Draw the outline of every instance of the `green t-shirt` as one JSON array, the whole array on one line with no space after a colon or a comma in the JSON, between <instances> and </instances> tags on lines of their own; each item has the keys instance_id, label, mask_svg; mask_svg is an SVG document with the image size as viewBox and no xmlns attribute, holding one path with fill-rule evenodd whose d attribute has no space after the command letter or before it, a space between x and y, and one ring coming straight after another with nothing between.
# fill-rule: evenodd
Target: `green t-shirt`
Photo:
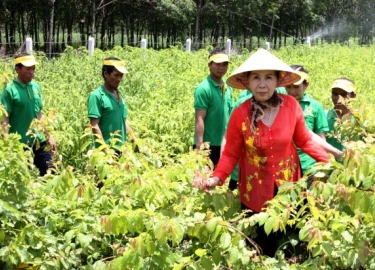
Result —
<instances>
[{"instance_id":1,"label":"green t-shirt","mask_svg":"<svg viewBox=\"0 0 375 270\"><path fill-rule=\"evenodd\" d=\"M306 127L310 130L317 134L322 133L326 133L328 130L328 125L324 110L322 105L317 101L312 98L306 93L305 93L303 98L299 102L302 108L304 115ZM298 148L297 150L299 155L302 170L303 174L309 170L310 170L312 166L317 162L311 157Z\"/></svg>"},{"instance_id":2,"label":"green t-shirt","mask_svg":"<svg viewBox=\"0 0 375 270\"><path fill-rule=\"evenodd\" d=\"M32 135L26 135L27 132L33 119L38 118L38 114L43 108L42 96L40 88L36 82L32 81L30 83L26 84L19 82L16 78L13 81L7 84L6 88L1 90L1 102L4 106L8 114L10 127L9 132L12 133L18 133L21 137L21 142L29 145L30 146L34 144L36 138ZM37 139L41 141L43 137L41 134L37 134Z\"/></svg>"},{"instance_id":3,"label":"green t-shirt","mask_svg":"<svg viewBox=\"0 0 375 270\"><path fill-rule=\"evenodd\" d=\"M250 90L246 90L248 89L241 91L240 96L239 94L238 98L233 107L233 110L239 106L244 102L252 97L253 95ZM237 164L231 175L231 179L234 180L238 180L238 164ZM276 89L277 92L283 94L287 94L287 93L284 87L280 87ZM228 121L227 123L226 121L226 129L227 127Z\"/></svg>"},{"instance_id":4,"label":"green t-shirt","mask_svg":"<svg viewBox=\"0 0 375 270\"><path fill-rule=\"evenodd\" d=\"M195 90L194 97L194 108L197 110L206 110L206 116L204 120L204 125L205 125L203 137L203 142L210 142L210 145L215 146L220 146L224 135L226 123L228 122L233 106L233 89L224 82L224 89L211 78L211 76L209 76L199 84ZM196 134L194 134L194 144L196 144Z\"/></svg>"},{"instance_id":5,"label":"green t-shirt","mask_svg":"<svg viewBox=\"0 0 375 270\"><path fill-rule=\"evenodd\" d=\"M118 90L119 100L118 100L102 86L101 86L90 94L88 101L88 117L91 118L99 119L99 127L102 133L104 140L107 144L110 144L110 139L116 138L124 142L126 141L126 126L125 121L127 117L127 108L122 97L121 96ZM116 145L120 146L123 144L118 142Z\"/></svg>"},{"instance_id":6,"label":"green t-shirt","mask_svg":"<svg viewBox=\"0 0 375 270\"><path fill-rule=\"evenodd\" d=\"M336 112L334 108L331 109L325 112L327 121L328 121L328 128L329 128L327 133L330 134L328 133L336 132L335 124L338 117ZM326 138L327 142L336 148L342 151L345 149L344 147L338 139L334 137L327 135Z\"/></svg>"}]
</instances>

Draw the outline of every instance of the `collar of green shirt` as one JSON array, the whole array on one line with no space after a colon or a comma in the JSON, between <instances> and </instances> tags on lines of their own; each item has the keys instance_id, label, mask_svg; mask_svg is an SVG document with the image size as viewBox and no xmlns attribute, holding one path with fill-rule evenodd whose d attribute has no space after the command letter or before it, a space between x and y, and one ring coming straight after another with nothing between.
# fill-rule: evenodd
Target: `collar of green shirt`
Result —
<instances>
[{"instance_id":1,"label":"collar of green shirt","mask_svg":"<svg viewBox=\"0 0 375 270\"><path fill-rule=\"evenodd\" d=\"M210 75L209 74L207 78L210 83L211 84L212 84L216 87L217 87L221 88L221 84L220 86L217 82L214 81ZM225 85L225 81L226 80L222 79L223 85Z\"/></svg>"},{"instance_id":2,"label":"collar of green shirt","mask_svg":"<svg viewBox=\"0 0 375 270\"><path fill-rule=\"evenodd\" d=\"M15 85L17 87L21 89L23 89L27 91L29 100L31 100L31 97L28 86L32 83L30 82L26 84L19 81L18 80L16 77L13 81L13 82Z\"/></svg>"},{"instance_id":3,"label":"collar of green shirt","mask_svg":"<svg viewBox=\"0 0 375 270\"><path fill-rule=\"evenodd\" d=\"M301 103L302 102L310 103L312 99L311 98L306 92L301 100L300 98Z\"/></svg>"},{"instance_id":4,"label":"collar of green shirt","mask_svg":"<svg viewBox=\"0 0 375 270\"><path fill-rule=\"evenodd\" d=\"M22 88L27 88L27 87L31 82L26 84L21 82L17 80L17 79L16 77L13 81L13 83Z\"/></svg>"},{"instance_id":5,"label":"collar of green shirt","mask_svg":"<svg viewBox=\"0 0 375 270\"><path fill-rule=\"evenodd\" d=\"M121 94L119 90L117 89L116 89L118 96L118 100L116 100L116 99L114 95L113 95L108 91L104 88L104 85L101 85L100 92L103 95L107 95L111 98L115 100L117 101L116 102L120 102L121 100Z\"/></svg>"}]
</instances>

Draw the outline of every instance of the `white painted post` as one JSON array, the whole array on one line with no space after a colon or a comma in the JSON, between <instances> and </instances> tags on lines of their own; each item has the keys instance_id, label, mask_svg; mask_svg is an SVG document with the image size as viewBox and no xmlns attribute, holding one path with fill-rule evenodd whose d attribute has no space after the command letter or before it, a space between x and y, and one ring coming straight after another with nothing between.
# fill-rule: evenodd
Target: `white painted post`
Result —
<instances>
[{"instance_id":1,"label":"white painted post","mask_svg":"<svg viewBox=\"0 0 375 270\"><path fill-rule=\"evenodd\" d=\"M186 43L185 50L189 52L191 51L191 39L190 38L186 40Z\"/></svg>"},{"instance_id":2,"label":"white painted post","mask_svg":"<svg viewBox=\"0 0 375 270\"><path fill-rule=\"evenodd\" d=\"M349 46L351 46L353 41L351 40L353 39L349 39Z\"/></svg>"},{"instance_id":3,"label":"white painted post","mask_svg":"<svg viewBox=\"0 0 375 270\"><path fill-rule=\"evenodd\" d=\"M147 49L147 39L142 39L141 42L141 48L146 49Z\"/></svg>"},{"instance_id":4,"label":"white painted post","mask_svg":"<svg viewBox=\"0 0 375 270\"><path fill-rule=\"evenodd\" d=\"M309 47L311 47L311 41L310 37L307 37L307 41L306 42Z\"/></svg>"},{"instance_id":5,"label":"white painted post","mask_svg":"<svg viewBox=\"0 0 375 270\"><path fill-rule=\"evenodd\" d=\"M28 37L27 37L25 42L26 44L26 53L31 53L33 50L32 38Z\"/></svg>"},{"instance_id":6,"label":"white painted post","mask_svg":"<svg viewBox=\"0 0 375 270\"><path fill-rule=\"evenodd\" d=\"M270 50L270 42L266 42L266 50Z\"/></svg>"},{"instance_id":7,"label":"white painted post","mask_svg":"<svg viewBox=\"0 0 375 270\"><path fill-rule=\"evenodd\" d=\"M88 53L91 57L93 55L95 47L95 38L93 37L89 37L88 46Z\"/></svg>"},{"instance_id":8,"label":"white painted post","mask_svg":"<svg viewBox=\"0 0 375 270\"><path fill-rule=\"evenodd\" d=\"M226 44L226 50L225 50L228 56L230 56L231 52L231 39L227 39Z\"/></svg>"}]
</instances>

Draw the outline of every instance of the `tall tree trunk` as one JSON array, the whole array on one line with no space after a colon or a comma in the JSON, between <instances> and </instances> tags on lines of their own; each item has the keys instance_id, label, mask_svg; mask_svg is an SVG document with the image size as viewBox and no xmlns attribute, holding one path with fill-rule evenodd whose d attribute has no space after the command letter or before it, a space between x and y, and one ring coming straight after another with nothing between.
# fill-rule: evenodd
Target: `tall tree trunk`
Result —
<instances>
[{"instance_id":1,"label":"tall tree trunk","mask_svg":"<svg viewBox=\"0 0 375 270\"><path fill-rule=\"evenodd\" d=\"M34 38L35 50L39 50L40 46L39 41L39 30L37 17L34 15L33 23L34 25Z\"/></svg>"},{"instance_id":2,"label":"tall tree trunk","mask_svg":"<svg viewBox=\"0 0 375 270\"><path fill-rule=\"evenodd\" d=\"M63 23L62 28L62 51L64 51L66 47L65 34L65 26Z\"/></svg>"},{"instance_id":3,"label":"tall tree trunk","mask_svg":"<svg viewBox=\"0 0 375 270\"><path fill-rule=\"evenodd\" d=\"M121 32L121 47L124 47L124 38L125 30L124 23L125 22L121 21L121 28L120 26Z\"/></svg>"},{"instance_id":4,"label":"tall tree trunk","mask_svg":"<svg viewBox=\"0 0 375 270\"><path fill-rule=\"evenodd\" d=\"M22 35L22 40L25 40L26 38L26 30L24 18L23 14L22 13L21 19Z\"/></svg>"},{"instance_id":5,"label":"tall tree trunk","mask_svg":"<svg viewBox=\"0 0 375 270\"><path fill-rule=\"evenodd\" d=\"M130 16L130 21L129 19L130 27L130 38L128 37L129 42L130 44L128 45L133 46L137 45L135 43L135 36L134 38L135 32L135 25L134 16Z\"/></svg>"},{"instance_id":6,"label":"tall tree trunk","mask_svg":"<svg viewBox=\"0 0 375 270\"><path fill-rule=\"evenodd\" d=\"M96 38L95 37L96 32L95 29L95 22L96 16L95 18L96 13L95 6L95 0L91 0L92 2L92 30L91 28L92 37Z\"/></svg>"},{"instance_id":7,"label":"tall tree trunk","mask_svg":"<svg viewBox=\"0 0 375 270\"><path fill-rule=\"evenodd\" d=\"M199 26L200 16L201 10L202 0L198 0L197 3L197 9L195 21L195 31L193 44L196 49L199 48L199 41L198 37L199 33L200 25Z\"/></svg>"},{"instance_id":8,"label":"tall tree trunk","mask_svg":"<svg viewBox=\"0 0 375 270\"><path fill-rule=\"evenodd\" d=\"M18 32L19 44L21 43L22 45L22 41L24 40L22 37L22 32L21 34L22 30L21 21L22 19L21 18L23 17L19 11L18 16L18 24L17 28Z\"/></svg>"},{"instance_id":9,"label":"tall tree trunk","mask_svg":"<svg viewBox=\"0 0 375 270\"><path fill-rule=\"evenodd\" d=\"M104 7L103 10L102 16L101 31L101 49L103 50L105 47L105 38L106 22L106 18L104 10Z\"/></svg>"},{"instance_id":10,"label":"tall tree trunk","mask_svg":"<svg viewBox=\"0 0 375 270\"><path fill-rule=\"evenodd\" d=\"M156 27L154 27L153 34L154 48L154 49L158 49L158 47L159 47L157 43L158 43L158 33L156 29Z\"/></svg>"},{"instance_id":11,"label":"tall tree trunk","mask_svg":"<svg viewBox=\"0 0 375 270\"><path fill-rule=\"evenodd\" d=\"M221 47L224 47L225 45L224 46L225 42L225 29L226 31L225 26L223 23L221 31L222 32L221 37L222 35L222 43Z\"/></svg>"},{"instance_id":12,"label":"tall tree trunk","mask_svg":"<svg viewBox=\"0 0 375 270\"><path fill-rule=\"evenodd\" d=\"M112 20L112 25L111 29L112 35L112 48L116 45L115 36L115 23L113 19Z\"/></svg>"},{"instance_id":13,"label":"tall tree trunk","mask_svg":"<svg viewBox=\"0 0 375 270\"><path fill-rule=\"evenodd\" d=\"M85 46L85 18L83 18L85 17L81 18L79 23L80 27L80 32L81 46Z\"/></svg>"},{"instance_id":14,"label":"tall tree trunk","mask_svg":"<svg viewBox=\"0 0 375 270\"><path fill-rule=\"evenodd\" d=\"M49 30L48 47L48 53L50 59L52 56L53 38L53 34L54 16L54 6L55 0L50 0L51 8L50 19L49 26Z\"/></svg>"},{"instance_id":15,"label":"tall tree trunk","mask_svg":"<svg viewBox=\"0 0 375 270\"><path fill-rule=\"evenodd\" d=\"M59 40L60 24L59 22L57 25L56 41L55 47L55 51L60 52Z\"/></svg>"},{"instance_id":16,"label":"tall tree trunk","mask_svg":"<svg viewBox=\"0 0 375 270\"><path fill-rule=\"evenodd\" d=\"M130 35L131 37L130 32L129 22L127 19L126 28L127 43L128 47L129 46L131 45L130 40Z\"/></svg>"},{"instance_id":17,"label":"tall tree trunk","mask_svg":"<svg viewBox=\"0 0 375 270\"><path fill-rule=\"evenodd\" d=\"M11 48L13 52L13 50L15 47L15 41L16 29L15 22L13 18L15 18L15 10L12 10L11 13L11 18L9 26L9 38L10 48Z\"/></svg>"}]
</instances>

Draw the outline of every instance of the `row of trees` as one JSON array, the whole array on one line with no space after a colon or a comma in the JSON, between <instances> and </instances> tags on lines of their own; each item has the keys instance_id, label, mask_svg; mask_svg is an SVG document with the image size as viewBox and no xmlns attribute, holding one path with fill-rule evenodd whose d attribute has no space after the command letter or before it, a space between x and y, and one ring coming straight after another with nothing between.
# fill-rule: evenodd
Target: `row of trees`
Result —
<instances>
[{"instance_id":1,"label":"row of trees","mask_svg":"<svg viewBox=\"0 0 375 270\"><path fill-rule=\"evenodd\" d=\"M241 48L251 46L262 39L268 40L276 46L286 45L290 40L295 43L304 41L307 36L311 36L312 40L319 38L329 42L345 41L350 37L357 37L361 44L371 44L373 39L375 19L373 15L375 8L375 1L359 0L170 0L2 0L0 4L0 46L8 43L8 49L13 50L23 42L27 36L31 36L36 43L36 49L53 50L61 50L66 45L85 45L89 36L94 36L102 49L109 48L115 45L137 45L141 38L148 38L150 46L159 49L191 37L196 49L209 43L213 45L223 45L225 39L229 37L236 41ZM74 35L79 36L78 41L73 40Z\"/></svg>"}]
</instances>

